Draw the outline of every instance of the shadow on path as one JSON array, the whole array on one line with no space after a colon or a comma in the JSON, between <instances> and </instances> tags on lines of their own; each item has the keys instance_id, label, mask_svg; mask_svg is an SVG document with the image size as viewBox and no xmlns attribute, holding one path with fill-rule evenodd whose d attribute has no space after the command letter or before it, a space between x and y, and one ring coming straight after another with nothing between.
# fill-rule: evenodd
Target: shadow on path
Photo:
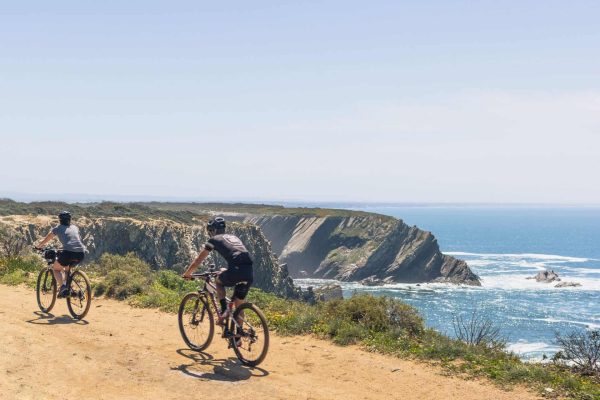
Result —
<instances>
[{"instance_id":1,"label":"shadow on path","mask_svg":"<svg viewBox=\"0 0 600 400\"><path fill-rule=\"evenodd\" d=\"M39 311L35 311L34 314L39 318L30 319L25 322L37 325L59 325L68 324L87 325L90 323L85 320L77 320L68 315L56 316L50 313L43 313Z\"/></svg>"},{"instance_id":2,"label":"shadow on path","mask_svg":"<svg viewBox=\"0 0 600 400\"><path fill-rule=\"evenodd\" d=\"M189 349L178 349L176 353L188 359L192 363L182 364L171 369L177 370L189 376L196 378L217 381L233 382L246 380L252 377L264 377L269 375L269 371L256 367L250 367L242 365L237 358L233 357L225 359L216 359L208 353L193 351ZM203 372L200 370L207 366L213 368L213 372Z\"/></svg>"}]
</instances>

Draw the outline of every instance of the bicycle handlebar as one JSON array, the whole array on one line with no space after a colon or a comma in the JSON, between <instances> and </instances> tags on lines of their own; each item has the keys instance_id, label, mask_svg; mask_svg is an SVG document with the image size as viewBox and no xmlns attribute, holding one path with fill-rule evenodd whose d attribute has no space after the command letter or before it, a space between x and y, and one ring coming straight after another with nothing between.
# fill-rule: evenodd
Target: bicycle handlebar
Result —
<instances>
[{"instance_id":1,"label":"bicycle handlebar","mask_svg":"<svg viewBox=\"0 0 600 400\"><path fill-rule=\"evenodd\" d=\"M197 273L193 273L191 276L192 279L203 278L210 276L214 277L215 276L219 275L219 272L217 271L206 271L208 272Z\"/></svg>"},{"instance_id":2,"label":"bicycle handlebar","mask_svg":"<svg viewBox=\"0 0 600 400\"><path fill-rule=\"evenodd\" d=\"M46 246L45 248L35 247L37 246L32 246L33 250L39 253L42 253L47 250L55 250L57 249L51 246Z\"/></svg>"}]
</instances>

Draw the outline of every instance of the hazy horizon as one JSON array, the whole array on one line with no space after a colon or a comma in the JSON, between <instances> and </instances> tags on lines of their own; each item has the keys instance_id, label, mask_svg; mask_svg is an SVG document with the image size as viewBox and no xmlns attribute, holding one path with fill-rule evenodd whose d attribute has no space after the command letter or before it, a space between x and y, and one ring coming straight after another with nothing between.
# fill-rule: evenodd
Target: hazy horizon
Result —
<instances>
[{"instance_id":1,"label":"hazy horizon","mask_svg":"<svg viewBox=\"0 0 600 400\"><path fill-rule=\"evenodd\" d=\"M169 203L236 203L259 204L282 205L287 207L296 206L307 206L311 207L328 206L350 206L379 207L383 206L396 207L505 207L544 208L561 207L588 207L595 208L600 207L600 203L514 203L472 202L396 202L374 201L369 202L348 200L343 201L311 200L276 198L228 198L206 197L178 197L142 195L131 196L125 195L107 194L103 195L97 194L78 194L74 193L58 194L12 193L6 193L0 192L0 200L11 200L24 203L51 201L70 203L94 203L105 202L128 203L160 202Z\"/></svg>"},{"instance_id":2,"label":"hazy horizon","mask_svg":"<svg viewBox=\"0 0 600 400\"><path fill-rule=\"evenodd\" d=\"M92 193L97 196L234 199L281 199L324 202L600 204L600 185L596 185L600 162L600 24L600 3L586 1L513 3L428 1L403 4L391 1L369 3L332 1L319 3L275 2L201 3L189 1L160 2L86 3L37 1L5 4L0 19L0 192L51 195L59 193Z\"/></svg>"}]
</instances>

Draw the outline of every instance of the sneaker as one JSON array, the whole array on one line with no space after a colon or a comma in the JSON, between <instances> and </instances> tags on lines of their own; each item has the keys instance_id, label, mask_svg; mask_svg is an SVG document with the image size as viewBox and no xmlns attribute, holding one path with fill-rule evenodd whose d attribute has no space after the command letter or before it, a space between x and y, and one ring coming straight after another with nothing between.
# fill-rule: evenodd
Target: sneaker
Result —
<instances>
[{"instance_id":1,"label":"sneaker","mask_svg":"<svg viewBox=\"0 0 600 400\"><path fill-rule=\"evenodd\" d=\"M233 347L234 346L238 348L242 346L242 338L240 337L236 338L233 338L233 341L229 341L228 348L228 349Z\"/></svg>"},{"instance_id":2,"label":"sneaker","mask_svg":"<svg viewBox=\"0 0 600 400\"><path fill-rule=\"evenodd\" d=\"M69 288L65 285L67 284L63 284L60 288L57 296L58 298L62 298L66 297L69 293Z\"/></svg>"},{"instance_id":3,"label":"sneaker","mask_svg":"<svg viewBox=\"0 0 600 400\"><path fill-rule=\"evenodd\" d=\"M218 319L216 323L217 326L224 326L225 324L225 322L229 316L229 310L226 310Z\"/></svg>"}]
</instances>

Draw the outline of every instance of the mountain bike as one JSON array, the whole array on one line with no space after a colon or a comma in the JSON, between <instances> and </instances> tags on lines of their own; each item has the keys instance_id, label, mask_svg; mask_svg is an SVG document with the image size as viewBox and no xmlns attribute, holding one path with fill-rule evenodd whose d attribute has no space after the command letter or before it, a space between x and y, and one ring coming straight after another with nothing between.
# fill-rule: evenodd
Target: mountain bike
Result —
<instances>
[{"instance_id":1,"label":"mountain bike","mask_svg":"<svg viewBox=\"0 0 600 400\"><path fill-rule=\"evenodd\" d=\"M91 287L89 279L83 271L79 270L77 265L72 265L66 272L66 284L69 289L67 295L65 296L68 309L73 318L79 320L83 319L87 314L91 305ZM54 306L57 298L57 283L53 273L53 265L58 256L58 251L53 247L47 247L43 249L34 248L34 250L41 254L47 263L47 266L42 269L38 275L36 287L36 295L38 306L43 313L49 313Z\"/></svg>"},{"instance_id":2,"label":"mountain bike","mask_svg":"<svg viewBox=\"0 0 600 400\"><path fill-rule=\"evenodd\" d=\"M178 315L179 330L186 345L192 350L201 351L207 348L213 339L215 327L220 320L222 330L221 337L226 340L235 353L237 357L244 365L257 366L265 359L269 345L269 332L266 320L263 313L255 304L245 303L236 308L231 300L227 298L228 309L223 314L217 305L216 288L214 281L218 273L212 264L208 271L192 274L192 279L199 280L205 284L198 291L186 294L180 303Z\"/></svg>"}]
</instances>

